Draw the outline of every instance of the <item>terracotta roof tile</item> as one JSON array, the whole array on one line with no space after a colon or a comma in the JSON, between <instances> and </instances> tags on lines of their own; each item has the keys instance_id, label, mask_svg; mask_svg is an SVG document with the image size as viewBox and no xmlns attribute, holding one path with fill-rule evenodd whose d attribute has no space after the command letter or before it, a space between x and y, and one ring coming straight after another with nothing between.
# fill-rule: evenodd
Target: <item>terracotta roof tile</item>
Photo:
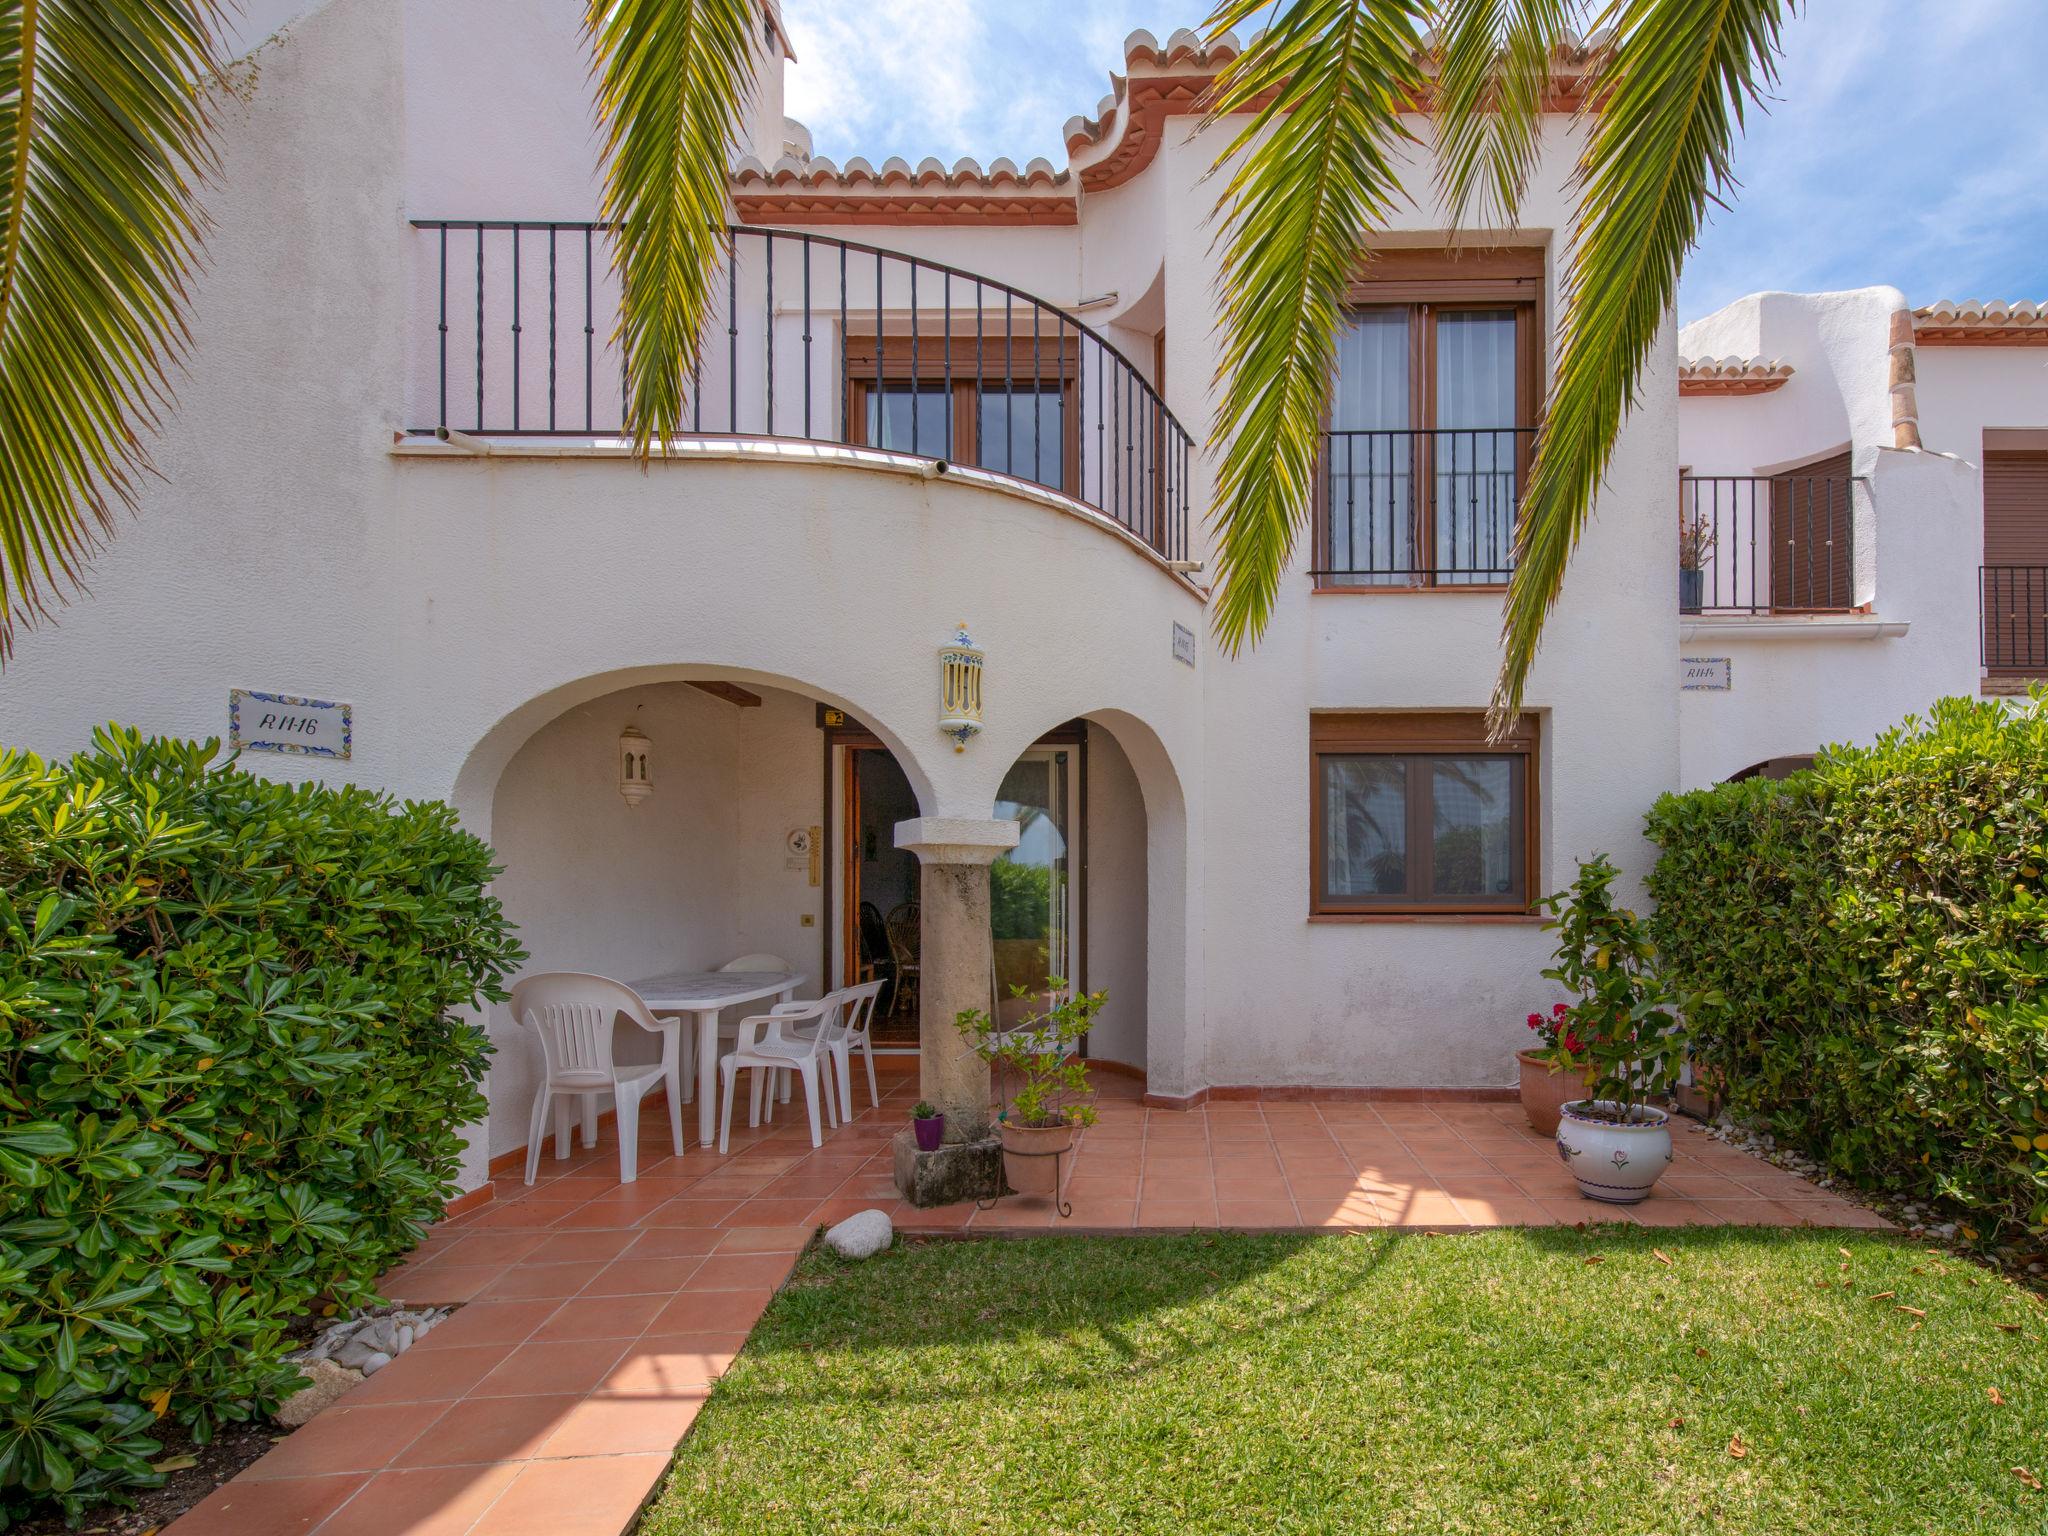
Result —
<instances>
[{"instance_id":1,"label":"terracotta roof tile","mask_svg":"<svg viewBox=\"0 0 2048 1536\"><path fill-rule=\"evenodd\" d=\"M1727 357L1718 358L1679 358L1679 392L1681 396L1734 396L1760 394L1782 387L1795 372L1792 365L1779 359Z\"/></svg>"},{"instance_id":2,"label":"terracotta roof tile","mask_svg":"<svg viewBox=\"0 0 2048 1536\"><path fill-rule=\"evenodd\" d=\"M2048 345L2048 302L1979 300L1942 300L1914 311L1914 340L1921 345Z\"/></svg>"}]
</instances>

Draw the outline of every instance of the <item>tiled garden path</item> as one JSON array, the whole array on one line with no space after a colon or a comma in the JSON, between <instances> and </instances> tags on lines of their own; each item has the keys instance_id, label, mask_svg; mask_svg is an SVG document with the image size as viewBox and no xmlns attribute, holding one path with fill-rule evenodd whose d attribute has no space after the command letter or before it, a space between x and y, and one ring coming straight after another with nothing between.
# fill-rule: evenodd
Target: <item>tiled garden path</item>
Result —
<instances>
[{"instance_id":1,"label":"tiled garden path","mask_svg":"<svg viewBox=\"0 0 2048 1536\"><path fill-rule=\"evenodd\" d=\"M678 1160L661 1143L666 1117L650 1112L638 1183L620 1187L609 1132L596 1151L544 1162L536 1187L501 1179L496 1202L442 1224L384 1287L394 1299L464 1305L450 1321L169 1528L172 1536L616 1536L630 1524L710 1390L819 1225L880 1205L909 1233L1023 1229L1113 1232L1223 1226L1246 1229L1460 1227L1620 1219L1651 1225L1752 1224L1883 1225L1876 1216L1682 1125L1676 1164L1650 1202L1626 1210L1580 1201L1548 1142L1531 1134L1515 1104L1408 1104L1310 1101L1214 1104L1194 1111L1145 1110L1128 1081L1102 1075L1101 1123L1086 1133L1066 1186L1073 1216L1059 1221L1046 1200L914 1212L895 1201L888 1145L915 1093L907 1063L890 1063L881 1111L865 1110L813 1152L798 1108L761 1133L735 1134L730 1157L693 1146Z\"/></svg>"}]
</instances>

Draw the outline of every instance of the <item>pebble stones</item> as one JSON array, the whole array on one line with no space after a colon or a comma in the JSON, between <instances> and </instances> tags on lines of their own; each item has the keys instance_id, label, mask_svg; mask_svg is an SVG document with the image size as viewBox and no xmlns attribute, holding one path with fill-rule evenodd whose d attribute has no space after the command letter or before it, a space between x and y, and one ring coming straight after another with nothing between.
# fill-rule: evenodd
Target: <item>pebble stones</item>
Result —
<instances>
[{"instance_id":1,"label":"pebble stones","mask_svg":"<svg viewBox=\"0 0 2048 1536\"><path fill-rule=\"evenodd\" d=\"M846 1259L864 1259L887 1249L893 1240L893 1228L889 1215L878 1209L870 1209L852 1215L827 1230L824 1237L825 1244Z\"/></svg>"}]
</instances>

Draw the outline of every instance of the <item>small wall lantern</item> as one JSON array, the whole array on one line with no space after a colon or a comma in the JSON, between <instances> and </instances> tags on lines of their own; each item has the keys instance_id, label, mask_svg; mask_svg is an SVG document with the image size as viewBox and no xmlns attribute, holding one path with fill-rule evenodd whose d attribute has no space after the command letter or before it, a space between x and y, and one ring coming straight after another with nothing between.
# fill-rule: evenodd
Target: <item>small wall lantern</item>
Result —
<instances>
[{"instance_id":1,"label":"small wall lantern","mask_svg":"<svg viewBox=\"0 0 2048 1536\"><path fill-rule=\"evenodd\" d=\"M651 740L630 724L619 737L619 792L629 806L636 807L653 792Z\"/></svg>"},{"instance_id":2,"label":"small wall lantern","mask_svg":"<svg viewBox=\"0 0 2048 1536\"><path fill-rule=\"evenodd\" d=\"M954 740L956 752L964 751L965 743L982 729L982 675L985 653L975 646L962 621L952 643L940 648L939 654L942 666L942 699L939 729Z\"/></svg>"}]
</instances>

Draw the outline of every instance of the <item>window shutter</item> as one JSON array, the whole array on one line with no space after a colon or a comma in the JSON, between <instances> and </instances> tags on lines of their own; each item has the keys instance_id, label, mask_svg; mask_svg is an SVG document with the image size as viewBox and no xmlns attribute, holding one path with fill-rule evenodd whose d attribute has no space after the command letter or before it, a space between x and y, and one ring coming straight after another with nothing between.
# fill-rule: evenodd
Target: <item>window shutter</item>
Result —
<instances>
[{"instance_id":1,"label":"window shutter","mask_svg":"<svg viewBox=\"0 0 2048 1536\"><path fill-rule=\"evenodd\" d=\"M1851 454L1846 451L1771 479L1771 565L1774 608L1790 610L1838 610L1854 607L1853 529L1855 504Z\"/></svg>"},{"instance_id":2,"label":"window shutter","mask_svg":"<svg viewBox=\"0 0 2048 1536\"><path fill-rule=\"evenodd\" d=\"M1984 564L1988 566L2048 566L2048 451L1987 451L1983 468Z\"/></svg>"}]
</instances>

